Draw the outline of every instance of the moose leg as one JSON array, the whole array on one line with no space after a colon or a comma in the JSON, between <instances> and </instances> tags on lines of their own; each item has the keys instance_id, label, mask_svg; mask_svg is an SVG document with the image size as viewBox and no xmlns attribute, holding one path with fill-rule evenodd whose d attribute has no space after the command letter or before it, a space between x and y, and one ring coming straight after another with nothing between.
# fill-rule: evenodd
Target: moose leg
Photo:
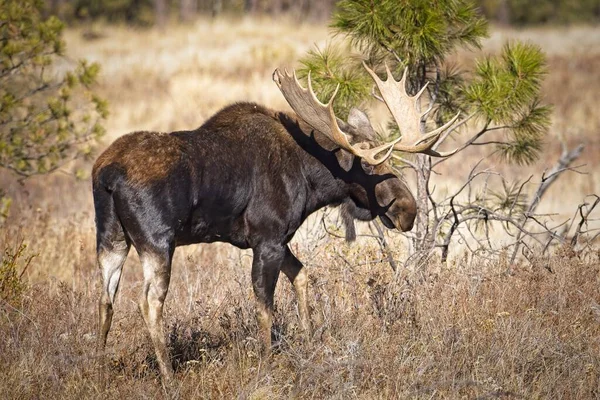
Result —
<instances>
[{"instance_id":1,"label":"moose leg","mask_svg":"<svg viewBox=\"0 0 600 400\"><path fill-rule=\"evenodd\" d=\"M308 274L302 264L293 254L290 249L286 246L285 258L282 265L282 271L288 278L294 287L297 297L300 322L301 327L306 334L310 334L311 330L310 321L310 317L308 307L307 295L308 283Z\"/></svg>"},{"instance_id":2,"label":"moose leg","mask_svg":"<svg viewBox=\"0 0 600 400\"><path fill-rule=\"evenodd\" d=\"M110 245L98 245L97 258L98 266L101 271L102 277L102 287L101 295L98 307L99 313L99 319L97 339L97 346L99 351L103 351L106 345L107 337L111 326L113 313L113 305L116 293L119 285L122 269L130 248L129 244L124 239L122 240L110 243Z\"/></svg>"},{"instance_id":3,"label":"moose leg","mask_svg":"<svg viewBox=\"0 0 600 400\"><path fill-rule=\"evenodd\" d=\"M169 381L173 375L173 370L168 353L166 345L166 339L163 328L163 306L168 290L170 275L171 263L173 250L161 252L145 252L140 254L140 258L142 262L144 279L143 290L139 305L142 314L150 334L154 346L158 364L162 376L165 381Z\"/></svg>"},{"instance_id":4,"label":"moose leg","mask_svg":"<svg viewBox=\"0 0 600 400\"><path fill-rule=\"evenodd\" d=\"M263 341L263 350L265 357L270 353L271 345L271 335L273 308L273 297L282 262L285 256L285 247L280 245L269 245L263 244L253 249L254 251L252 269L252 280L253 288L257 302L257 317Z\"/></svg>"}]
</instances>

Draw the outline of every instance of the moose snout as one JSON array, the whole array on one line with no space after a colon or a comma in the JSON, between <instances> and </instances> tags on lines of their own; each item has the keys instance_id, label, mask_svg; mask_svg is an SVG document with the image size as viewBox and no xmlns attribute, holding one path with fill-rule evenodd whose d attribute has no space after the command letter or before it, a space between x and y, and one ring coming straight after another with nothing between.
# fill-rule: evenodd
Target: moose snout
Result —
<instances>
[{"instance_id":1,"label":"moose snout","mask_svg":"<svg viewBox=\"0 0 600 400\"><path fill-rule=\"evenodd\" d=\"M401 227L399 227L402 232L406 232L411 231L414 225L415 217L416 217L416 213L412 213L410 214L404 215L401 219L400 226Z\"/></svg>"}]
</instances>

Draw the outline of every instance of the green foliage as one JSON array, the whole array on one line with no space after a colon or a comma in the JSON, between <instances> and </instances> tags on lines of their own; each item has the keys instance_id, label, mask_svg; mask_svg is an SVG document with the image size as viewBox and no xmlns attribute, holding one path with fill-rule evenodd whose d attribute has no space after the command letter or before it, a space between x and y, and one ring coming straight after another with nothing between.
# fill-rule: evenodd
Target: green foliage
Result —
<instances>
[{"instance_id":1,"label":"green foliage","mask_svg":"<svg viewBox=\"0 0 600 400\"><path fill-rule=\"evenodd\" d=\"M51 172L61 166L65 162L83 155L81 147L105 133L101 123L107 116L107 103L92 93L90 89L95 82L99 72L98 64L81 61L74 70L65 72L65 60L62 56L65 46L62 36L63 23L53 16L44 20L40 15L41 2L36 0L0 0L0 71L0 167L8 168L23 177Z\"/></svg>"},{"instance_id":2,"label":"green foliage","mask_svg":"<svg viewBox=\"0 0 600 400\"><path fill-rule=\"evenodd\" d=\"M331 25L336 34L345 36L349 41L376 70L382 70L384 62L390 66L398 79L405 67L409 67L409 92L415 93L433 73L438 75L437 90L441 100L435 114L439 121L451 112L463 108L456 100L457 83L463 81L458 70L450 68L441 69L442 60L457 46L479 47L481 39L487 35L487 22L478 16L473 5L466 1L442 1L433 3L421 0L406 1L384 0L376 2L365 0L343 0L338 3ZM319 88L330 94L339 83L341 89L334 106L335 110L345 111L350 107L370 99L372 81L356 58L345 57L348 50L339 46L330 45L324 52L316 51L310 52L302 61L301 76L311 71L315 91L320 95Z\"/></svg>"},{"instance_id":3,"label":"green foliage","mask_svg":"<svg viewBox=\"0 0 600 400\"><path fill-rule=\"evenodd\" d=\"M544 53L537 46L517 42L505 45L499 58L490 57L478 62L473 80L465 88L465 99L472 104L472 111L485 120L486 126L503 127L507 134L507 141L499 144L501 152L507 160L520 164L527 164L536 160L541 149L544 135L549 125L551 108L539 102L540 85L546 72Z\"/></svg>"},{"instance_id":4,"label":"green foliage","mask_svg":"<svg viewBox=\"0 0 600 400\"><path fill-rule=\"evenodd\" d=\"M26 254L27 245L21 242L16 245L14 249L6 248L0 261L0 299L13 304L20 302L23 294L27 287L26 283L23 280L23 276L28 267L35 256Z\"/></svg>"},{"instance_id":5,"label":"green foliage","mask_svg":"<svg viewBox=\"0 0 600 400\"><path fill-rule=\"evenodd\" d=\"M437 125L442 125L447 121L453 117L459 112L463 115L468 115L469 109L469 105L464 98L463 88L466 82L466 75L455 65L449 64L445 64L439 68L439 79L437 80L436 105L432 114L433 118Z\"/></svg>"},{"instance_id":6,"label":"green foliage","mask_svg":"<svg viewBox=\"0 0 600 400\"><path fill-rule=\"evenodd\" d=\"M377 71L382 71L384 64L388 64L398 80L405 67L409 68L408 91L413 94L430 81L422 107L427 107L427 98L436 100L431 116L436 125L441 125L458 112L467 118L478 117L483 126L478 138L501 130L506 135L504 140L492 140L506 161L522 164L532 163L539 155L550 120L550 108L539 101L541 83L546 71L544 54L537 46L516 42L507 44L499 56L485 58L479 61L471 77L465 74L456 67L445 62L447 56L459 47L479 49L481 39L487 35L487 23L478 13L473 3L465 0L445 0L433 2L422 0L399 1L341 0L330 24L336 33L348 39L347 43L329 46L323 51L310 51L302 61L303 67L299 74L304 77L310 70L315 91L322 100L328 100L337 85L341 87L333 107L342 119L350 107L369 100L373 83L359 63L363 59ZM354 47L363 57L348 57ZM400 133L393 127L389 130L393 136Z\"/></svg>"},{"instance_id":7,"label":"green foliage","mask_svg":"<svg viewBox=\"0 0 600 400\"><path fill-rule=\"evenodd\" d=\"M351 107L355 107L368 97L370 91L371 80L364 72L360 59L347 56L348 48L342 49L329 43L324 50L317 49L309 51L307 55L301 62L303 67L298 70L298 77L306 81L310 72L314 91L322 102L327 103L338 87L334 105L335 114L342 118L346 118Z\"/></svg>"},{"instance_id":8,"label":"green foliage","mask_svg":"<svg viewBox=\"0 0 600 400\"><path fill-rule=\"evenodd\" d=\"M513 114L521 109L523 104L535 100L539 92L541 81L545 72L545 58L538 46L518 43L505 45L500 58L488 57L477 63L474 80L466 90L468 99L478 104L478 112L488 119L494 122L501 122L507 118L511 118Z\"/></svg>"},{"instance_id":9,"label":"green foliage","mask_svg":"<svg viewBox=\"0 0 600 400\"><path fill-rule=\"evenodd\" d=\"M428 64L435 64L443 60L445 56L457 46L470 46L479 47L481 38L487 36L487 22L478 16L474 5L469 1L444 0L433 2L425 0L398 1L392 0L373 1L368 0L343 0L338 3L338 8L333 17L332 27L338 32L349 36L353 42L368 53L375 54L385 51L401 56L404 64L413 67L422 67Z\"/></svg>"}]
</instances>

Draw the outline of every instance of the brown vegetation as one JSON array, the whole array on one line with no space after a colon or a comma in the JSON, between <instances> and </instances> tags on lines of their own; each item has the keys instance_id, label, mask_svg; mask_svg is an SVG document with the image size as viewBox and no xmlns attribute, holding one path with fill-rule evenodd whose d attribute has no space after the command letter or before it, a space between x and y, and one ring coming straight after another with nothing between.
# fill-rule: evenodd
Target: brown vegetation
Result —
<instances>
[{"instance_id":1,"label":"brown vegetation","mask_svg":"<svg viewBox=\"0 0 600 400\"><path fill-rule=\"evenodd\" d=\"M455 256L447 266L436 262L393 274L374 240L362 237L353 246L322 232L319 223L311 220L293 241L294 253L309 267L314 336L305 342L299 330L294 294L287 280L281 279L276 295L275 333L280 346L269 360L258 359L258 333L249 274L249 253L224 245L201 245L177 249L165 316L176 373L170 396L185 398L554 398L577 399L600 398L600 267L598 246L578 258L565 247L551 257L511 266L514 275L505 275L507 261L485 263ZM137 307L142 272L135 256L126 263L108 344L108 364L103 378L94 351L98 288L90 182L59 174L27 180L23 186L2 171L0 185L13 199L11 214L0 236L0 248L15 254L21 239L29 245L12 264L19 275L32 255L23 277L28 288L19 288L19 296L0 300L0 393L7 398L167 398L159 380L151 343ZM67 32L71 57L84 56L103 65L102 93L112 104L106 144L125 133L136 130L172 130L196 127L223 106L237 100L257 101L276 109L288 107L270 77L275 67L293 63L314 43L326 37L325 27L249 20L198 21L193 27L173 27L164 32L107 27L104 38L86 43L78 30ZM560 153L559 136L572 145L582 142L587 145L580 161L589 175L564 175L551 189L539 207L557 218L572 216L585 195L600 192L598 137L600 115L596 103L600 80L593 67L600 61L600 36L597 28L563 28L555 30L495 31L484 51L495 52L506 38L517 37L539 43L549 56L549 75L545 85L545 100L555 104L554 122L543 157L536 166L524 168L503 167L507 176L525 178L551 166ZM478 161L477 154L449 165L448 171L465 170ZM393 249L398 260L406 257L400 245ZM460 54L456 62L471 63ZM399 243L391 233L389 243Z\"/></svg>"},{"instance_id":2,"label":"brown vegetation","mask_svg":"<svg viewBox=\"0 0 600 400\"><path fill-rule=\"evenodd\" d=\"M170 346L176 369L176 379L171 393L183 398L314 398L378 398L598 398L600 371L600 308L598 296L600 265L555 256L551 261L519 270L512 276L502 275L507 265L456 265L446 268L430 264L425 271L403 272L394 278L386 264L351 266L340 257L326 256L337 253L333 242L316 261L325 267L312 269L310 303L316 332L310 342L302 342L292 289L285 281L278 290L275 328L279 347L270 360L258 359L258 328L255 321L250 281L243 262L231 260L206 264L200 254L179 260L166 309ZM3 307L2 342L2 392L9 398L61 397L72 398L130 398L163 397L153 350L135 302L138 296L136 266L129 265L129 276L125 278L109 343L109 365L102 381L90 333L96 321L97 291L60 282L34 285L19 308ZM378 253L369 247L360 249L367 259L378 259ZM345 258L354 261L356 253Z\"/></svg>"}]
</instances>

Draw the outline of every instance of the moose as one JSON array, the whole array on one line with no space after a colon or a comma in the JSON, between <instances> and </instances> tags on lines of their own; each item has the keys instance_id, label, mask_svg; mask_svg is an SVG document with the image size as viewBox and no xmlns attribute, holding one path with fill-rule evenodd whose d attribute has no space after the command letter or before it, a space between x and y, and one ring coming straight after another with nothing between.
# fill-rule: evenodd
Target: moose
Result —
<instances>
[{"instance_id":1,"label":"moose","mask_svg":"<svg viewBox=\"0 0 600 400\"><path fill-rule=\"evenodd\" d=\"M99 305L98 350L104 351L113 315L113 306L124 263L132 244L137 251L142 265L144 281L139 306L154 346L160 371L164 380L169 380L173 374L163 330L163 305L168 291L173 254L177 246L220 241L253 251L251 276L263 349L267 354L270 350L274 291L281 271L293 285L297 297L300 325L306 333L311 330L307 299L308 277L304 267L287 245L308 215L325 206L339 206L349 239L354 236L354 220L370 221L378 217L388 229L411 231L417 210L415 200L405 183L385 162L394 151L446 156L433 149L442 134L454 124L459 115L428 134L421 134L421 122L428 112L420 113L418 100L425 88L412 97L406 91L407 69L400 81L396 81L386 65L387 78L384 82L364 63L400 130L401 138L374 147L376 136L367 116L356 108L352 110L346 122L336 118L332 106L337 90L326 105L315 97L309 74L307 89L300 84L294 72L275 70L272 77L294 112L276 112L255 103L237 103L224 108L195 130L166 133L136 131L120 137L100 155L94 165L92 176L97 238L97 260L103 282Z\"/></svg>"}]
</instances>

